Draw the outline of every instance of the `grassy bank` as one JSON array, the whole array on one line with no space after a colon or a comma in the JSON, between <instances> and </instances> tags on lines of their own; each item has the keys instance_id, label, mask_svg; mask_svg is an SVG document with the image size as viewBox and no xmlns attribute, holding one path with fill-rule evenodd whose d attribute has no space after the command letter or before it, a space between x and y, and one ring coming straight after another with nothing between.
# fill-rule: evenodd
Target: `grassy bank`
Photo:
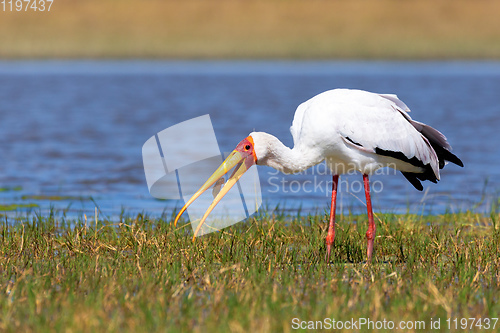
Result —
<instances>
[{"instance_id":1,"label":"grassy bank","mask_svg":"<svg viewBox=\"0 0 500 333\"><path fill-rule=\"evenodd\" d=\"M328 318L345 321L367 318L374 321L393 321L397 327L401 321L424 322L425 329L413 328L405 331L430 331L430 320L441 320L441 331L447 331L447 318L472 318L481 318L484 330L486 318L499 317L500 273L500 231L497 212L487 216L467 212L437 216L397 215L377 215L378 235L375 246L376 261L371 265L364 264L366 216L340 216L332 263L324 264L326 225L324 216L295 217L291 221L281 216L260 217L203 237L192 243L189 224L176 229L164 220L151 220L140 216L113 224L103 221L67 221L46 217L20 221L3 221L0 230L0 330L9 332L34 332L63 331L80 332L125 331L266 332L291 331L298 322Z\"/></svg>"},{"instance_id":2,"label":"grassy bank","mask_svg":"<svg viewBox=\"0 0 500 333\"><path fill-rule=\"evenodd\" d=\"M402 1L388 0L364 0L342 1L255 0L243 1L224 0L210 1L195 0L181 1L150 0L146 1L128 0L119 1L109 0L62 1L54 0L50 12L20 11L0 10L0 58L196 58L266 58L323 59L356 58L416 59L465 58L500 59L500 27L498 23L499 1L443 0Z\"/></svg>"}]
</instances>

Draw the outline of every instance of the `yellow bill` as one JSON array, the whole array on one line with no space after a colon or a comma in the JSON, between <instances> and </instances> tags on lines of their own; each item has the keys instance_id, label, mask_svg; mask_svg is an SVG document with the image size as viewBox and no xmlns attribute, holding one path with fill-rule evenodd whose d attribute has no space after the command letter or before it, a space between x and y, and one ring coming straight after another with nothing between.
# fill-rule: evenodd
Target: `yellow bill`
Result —
<instances>
[{"instance_id":1,"label":"yellow bill","mask_svg":"<svg viewBox=\"0 0 500 333\"><path fill-rule=\"evenodd\" d=\"M236 148L200 188L186 203L178 213L174 221L174 226L176 226L179 219L186 210L196 199L213 185L219 181L227 173L234 168L234 170L228 180L216 195L214 199L203 216L195 231L193 239L197 236L208 216L225 195L251 166L256 163L256 159L253 147L253 138L249 137L240 142Z\"/></svg>"}]
</instances>

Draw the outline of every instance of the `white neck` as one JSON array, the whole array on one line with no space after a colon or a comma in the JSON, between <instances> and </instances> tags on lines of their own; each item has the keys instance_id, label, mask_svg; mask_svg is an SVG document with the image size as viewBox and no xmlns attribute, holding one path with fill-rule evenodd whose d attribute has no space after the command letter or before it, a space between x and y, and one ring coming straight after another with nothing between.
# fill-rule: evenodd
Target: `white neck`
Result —
<instances>
[{"instance_id":1,"label":"white neck","mask_svg":"<svg viewBox=\"0 0 500 333\"><path fill-rule=\"evenodd\" d=\"M272 135L262 132L254 132L250 134L254 141L254 147L257 158L257 165L267 165L285 173L295 173L303 171L312 166L320 163L323 159L319 153L311 148L305 151L296 146L292 149L287 147L278 139Z\"/></svg>"}]
</instances>

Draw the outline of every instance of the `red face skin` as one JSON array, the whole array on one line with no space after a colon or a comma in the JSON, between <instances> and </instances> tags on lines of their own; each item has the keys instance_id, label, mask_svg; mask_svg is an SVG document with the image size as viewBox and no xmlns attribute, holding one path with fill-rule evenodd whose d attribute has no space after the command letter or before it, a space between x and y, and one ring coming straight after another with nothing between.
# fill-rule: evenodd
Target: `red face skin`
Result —
<instances>
[{"instance_id":1,"label":"red face skin","mask_svg":"<svg viewBox=\"0 0 500 333\"><path fill-rule=\"evenodd\" d=\"M244 159L246 167L249 168L253 165L257 163L257 158L254 149L254 144L253 139L250 135L248 137L244 139L236 146L235 151L237 151L241 154Z\"/></svg>"}]
</instances>

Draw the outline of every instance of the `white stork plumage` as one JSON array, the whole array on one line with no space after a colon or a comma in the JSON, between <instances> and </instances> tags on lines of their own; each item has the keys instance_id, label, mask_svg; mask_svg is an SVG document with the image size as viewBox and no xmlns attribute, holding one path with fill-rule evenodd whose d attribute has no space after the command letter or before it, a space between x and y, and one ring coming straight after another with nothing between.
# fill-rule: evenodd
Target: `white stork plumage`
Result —
<instances>
[{"instance_id":1,"label":"white stork plumage","mask_svg":"<svg viewBox=\"0 0 500 333\"><path fill-rule=\"evenodd\" d=\"M252 164L269 166L286 173L300 172L325 160L333 175L330 221L326 242L327 251L326 258L328 263L335 234L335 216L337 188L339 175L353 171L360 171L363 175L369 222L367 234L367 260L371 261L376 228L373 217L369 186L369 176L379 168L390 167L400 171L413 186L419 190L423 189L420 181L429 180L435 183L440 179L439 169L443 168L447 160L463 167L462 161L451 152L451 147L443 134L429 126L414 120L408 115L409 109L396 95L373 93L359 90L335 89L319 94L298 106L290 129L295 147L289 148L274 136L263 132L253 132L238 144L236 148L216 171L182 208L175 219L175 224L189 205L230 170L236 166L230 178L214 199L204 215L195 233L195 237L207 217L215 206Z\"/></svg>"}]
</instances>

